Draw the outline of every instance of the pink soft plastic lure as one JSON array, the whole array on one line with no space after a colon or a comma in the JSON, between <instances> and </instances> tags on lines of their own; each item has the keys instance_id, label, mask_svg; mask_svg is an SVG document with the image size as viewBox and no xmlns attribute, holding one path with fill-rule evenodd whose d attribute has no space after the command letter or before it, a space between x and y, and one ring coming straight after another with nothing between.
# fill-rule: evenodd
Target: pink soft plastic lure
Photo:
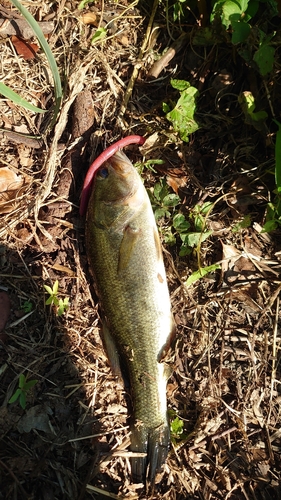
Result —
<instances>
[{"instance_id":1,"label":"pink soft plastic lure","mask_svg":"<svg viewBox=\"0 0 281 500\"><path fill-rule=\"evenodd\" d=\"M145 141L144 137L137 135L132 135L124 138L116 142L109 147L98 156L90 166L87 172L82 191L80 206L80 215L84 216L86 213L89 200L94 176L98 168L112 156L120 149L128 145L132 144L136 144L143 145Z\"/></svg>"}]
</instances>

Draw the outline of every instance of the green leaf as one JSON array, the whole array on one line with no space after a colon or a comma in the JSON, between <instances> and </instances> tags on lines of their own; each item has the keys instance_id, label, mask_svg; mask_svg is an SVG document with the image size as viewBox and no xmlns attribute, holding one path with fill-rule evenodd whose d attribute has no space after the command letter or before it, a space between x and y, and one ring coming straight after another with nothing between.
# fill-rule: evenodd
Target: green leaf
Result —
<instances>
[{"instance_id":1,"label":"green leaf","mask_svg":"<svg viewBox=\"0 0 281 500\"><path fill-rule=\"evenodd\" d=\"M181 92L182 92L187 89L191 86L189 82L184 80L175 79L171 79L170 82L171 86L175 89L180 91Z\"/></svg>"},{"instance_id":2,"label":"green leaf","mask_svg":"<svg viewBox=\"0 0 281 500\"><path fill-rule=\"evenodd\" d=\"M191 284L205 276L211 272L213 272L218 269L220 269L220 265L218 264L215 264L208 266L192 273L187 280L185 284L187 286Z\"/></svg>"},{"instance_id":3,"label":"green leaf","mask_svg":"<svg viewBox=\"0 0 281 500\"><path fill-rule=\"evenodd\" d=\"M262 229L261 233L265 233L265 232L269 233L277 229L278 225L278 224L277 220L270 220L266 222L265 223Z\"/></svg>"},{"instance_id":4,"label":"green leaf","mask_svg":"<svg viewBox=\"0 0 281 500\"><path fill-rule=\"evenodd\" d=\"M188 136L192 133L196 131L199 127L198 123L194 120L194 114L196 110L196 98L199 94L198 90L194 87L190 86L189 82L185 83L189 85L186 89L182 91L179 99L176 105L173 110L166 114L166 118L171 122L175 131L179 133L180 136L183 141L187 142L189 141Z\"/></svg>"},{"instance_id":5,"label":"green leaf","mask_svg":"<svg viewBox=\"0 0 281 500\"><path fill-rule=\"evenodd\" d=\"M196 247L201 243L207 239L212 233L212 231L207 231L203 233L199 232L193 232L185 234L180 234L180 237L184 244L190 247Z\"/></svg>"},{"instance_id":6,"label":"green leaf","mask_svg":"<svg viewBox=\"0 0 281 500\"><path fill-rule=\"evenodd\" d=\"M20 374L19 379L19 388L22 389L24 388L26 382L26 378L25 378L24 374Z\"/></svg>"},{"instance_id":7,"label":"green leaf","mask_svg":"<svg viewBox=\"0 0 281 500\"><path fill-rule=\"evenodd\" d=\"M66 312L68 310L69 306L69 299L67 298L63 299L65 300L60 299L59 302L59 306L58 313L57 311L58 316L60 316Z\"/></svg>"},{"instance_id":8,"label":"green leaf","mask_svg":"<svg viewBox=\"0 0 281 500\"><path fill-rule=\"evenodd\" d=\"M266 43L261 45L259 49L254 53L253 60L255 61L258 66L260 74L263 76L272 71L274 62L274 59L275 49Z\"/></svg>"},{"instance_id":9,"label":"green leaf","mask_svg":"<svg viewBox=\"0 0 281 500\"><path fill-rule=\"evenodd\" d=\"M260 111L256 112L255 109L256 108L255 99L253 95L250 91L243 91L238 97L238 101L242 109L245 116L245 123L252 125L257 129L260 130L263 125L264 121L268 118L268 114L264 111Z\"/></svg>"},{"instance_id":10,"label":"green leaf","mask_svg":"<svg viewBox=\"0 0 281 500\"><path fill-rule=\"evenodd\" d=\"M170 424L170 430L173 437L179 438L180 436L183 432L184 426L184 422L178 417L177 417L171 421Z\"/></svg>"},{"instance_id":11,"label":"green leaf","mask_svg":"<svg viewBox=\"0 0 281 500\"><path fill-rule=\"evenodd\" d=\"M93 1L94 0L83 0L79 3L78 8L80 10L84 9L85 6L89 3Z\"/></svg>"},{"instance_id":12,"label":"green leaf","mask_svg":"<svg viewBox=\"0 0 281 500\"><path fill-rule=\"evenodd\" d=\"M31 388L35 386L35 384L39 381L37 380L31 380L27 382L24 386L24 391L26 391L26 392L31 389Z\"/></svg>"},{"instance_id":13,"label":"green leaf","mask_svg":"<svg viewBox=\"0 0 281 500\"><path fill-rule=\"evenodd\" d=\"M164 217L168 217L170 216L170 212L163 208L157 208L154 213L155 219L157 220Z\"/></svg>"},{"instance_id":14,"label":"green leaf","mask_svg":"<svg viewBox=\"0 0 281 500\"><path fill-rule=\"evenodd\" d=\"M231 25L233 30L232 37L232 43L234 44L243 43L248 37L250 35L251 29L250 25L245 22L241 21L243 20L234 21L235 20L231 21Z\"/></svg>"},{"instance_id":15,"label":"green leaf","mask_svg":"<svg viewBox=\"0 0 281 500\"><path fill-rule=\"evenodd\" d=\"M162 109L165 114L166 114L170 111L170 107L167 103L163 102L162 105Z\"/></svg>"},{"instance_id":16,"label":"green leaf","mask_svg":"<svg viewBox=\"0 0 281 500\"><path fill-rule=\"evenodd\" d=\"M205 219L203 215L201 214L199 214L194 216L194 226L196 231L198 232L202 232L204 229L205 223Z\"/></svg>"},{"instance_id":17,"label":"green leaf","mask_svg":"<svg viewBox=\"0 0 281 500\"><path fill-rule=\"evenodd\" d=\"M22 390L18 388L9 400L8 403L10 404L16 401L22 392Z\"/></svg>"},{"instance_id":18,"label":"green leaf","mask_svg":"<svg viewBox=\"0 0 281 500\"><path fill-rule=\"evenodd\" d=\"M221 22L227 29L231 24L231 18L237 21L237 17L240 18L242 14L246 11L248 6L249 0L228 0L224 1L218 0L214 5L213 10L211 16L211 22L217 17L221 18ZM233 18L232 16L238 16Z\"/></svg>"},{"instance_id":19,"label":"green leaf","mask_svg":"<svg viewBox=\"0 0 281 500\"><path fill-rule=\"evenodd\" d=\"M169 245L172 246L176 244L176 236L171 231L167 231L164 236L164 242Z\"/></svg>"},{"instance_id":20,"label":"green leaf","mask_svg":"<svg viewBox=\"0 0 281 500\"><path fill-rule=\"evenodd\" d=\"M52 292L55 296L58 292L59 283L58 280L56 280L53 286L53 290Z\"/></svg>"},{"instance_id":21,"label":"green leaf","mask_svg":"<svg viewBox=\"0 0 281 500\"><path fill-rule=\"evenodd\" d=\"M104 39L106 39L105 38L107 34L107 30L105 28L101 27L97 29L95 34L91 40L91 44L95 44L95 43Z\"/></svg>"},{"instance_id":22,"label":"green leaf","mask_svg":"<svg viewBox=\"0 0 281 500\"><path fill-rule=\"evenodd\" d=\"M53 289L47 285L43 285L45 289L49 294L49 295L53 295Z\"/></svg>"},{"instance_id":23,"label":"green leaf","mask_svg":"<svg viewBox=\"0 0 281 500\"><path fill-rule=\"evenodd\" d=\"M183 256L190 255L192 251L192 249L191 248L183 244L180 249L179 254L180 257L185 257Z\"/></svg>"},{"instance_id":24,"label":"green leaf","mask_svg":"<svg viewBox=\"0 0 281 500\"><path fill-rule=\"evenodd\" d=\"M172 193L167 195L163 198L163 205L167 207L173 207L177 206L180 202L180 197L177 195Z\"/></svg>"},{"instance_id":25,"label":"green leaf","mask_svg":"<svg viewBox=\"0 0 281 500\"><path fill-rule=\"evenodd\" d=\"M190 227L190 223L186 220L185 215L177 213L173 218L173 226L179 233L184 232L186 232Z\"/></svg>"},{"instance_id":26,"label":"green leaf","mask_svg":"<svg viewBox=\"0 0 281 500\"><path fill-rule=\"evenodd\" d=\"M24 302L22 308L23 309L25 313L31 312L33 308L33 303L28 300Z\"/></svg>"},{"instance_id":27,"label":"green leaf","mask_svg":"<svg viewBox=\"0 0 281 500\"><path fill-rule=\"evenodd\" d=\"M27 408L26 407L26 395L24 391L21 391L20 398L19 396L20 405L22 408L23 409Z\"/></svg>"},{"instance_id":28,"label":"green leaf","mask_svg":"<svg viewBox=\"0 0 281 500\"><path fill-rule=\"evenodd\" d=\"M204 202L202 206L201 205L200 210L203 215L207 215L213 208L214 205L213 202L209 201L208 202Z\"/></svg>"},{"instance_id":29,"label":"green leaf","mask_svg":"<svg viewBox=\"0 0 281 500\"><path fill-rule=\"evenodd\" d=\"M27 109L36 113L44 113L48 110L41 110L43 109L37 107L30 103L20 96L18 94L8 87L2 82L0 82L0 93L17 105L21 106Z\"/></svg>"}]
</instances>

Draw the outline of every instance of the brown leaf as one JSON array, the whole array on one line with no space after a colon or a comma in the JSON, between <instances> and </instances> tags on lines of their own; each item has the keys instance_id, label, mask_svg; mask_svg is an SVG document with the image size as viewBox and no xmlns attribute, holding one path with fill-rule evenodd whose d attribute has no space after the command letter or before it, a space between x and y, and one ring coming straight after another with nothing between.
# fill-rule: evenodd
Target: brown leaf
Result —
<instances>
[{"instance_id":1,"label":"brown leaf","mask_svg":"<svg viewBox=\"0 0 281 500\"><path fill-rule=\"evenodd\" d=\"M19 196L24 185L28 181L27 177L17 175L13 170L8 167L0 167L0 214L12 212L13 208L13 203L6 203L13 200L15 200Z\"/></svg>"},{"instance_id":2,"label":"brown leaf","mask_svg":"<svg viewBox=\"0 0 281 500\"><path fill-rule=\"evenodd\" d=\"M84 24L88 24L97 26L97 17L95 13L93 12L87 12L81 16L81 19Z\"/></svg>"},{"instance_id":3,"label":"brown leaf","mask_svg":"<svg viewBox=\"0 0 281 500\"><path fill-rule=\"evenodd\" d=\"M14 35L10 38L15 48L18 55L22 56L25 60L33 59L38 51L39 50L39 46L35 44L28 42L21 38Z\"/></svg>"}]
</instances>

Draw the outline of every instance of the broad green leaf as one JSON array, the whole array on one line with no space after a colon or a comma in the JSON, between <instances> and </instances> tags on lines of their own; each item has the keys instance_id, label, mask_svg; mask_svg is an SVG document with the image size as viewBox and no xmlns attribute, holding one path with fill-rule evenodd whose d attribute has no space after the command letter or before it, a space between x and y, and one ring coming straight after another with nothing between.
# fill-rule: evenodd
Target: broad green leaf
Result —
<instances>
[{"instance_id":1,"label":"broad green leaf","mask_svg":"<svg viewBox=\"0 0 281 500\"><path fill-rule=\"evenodd\" d=\"M192 273L187 280L185 284L187 286L191 284L205 276L210 273L216 271L214 270L220 269L220 265L218 264L215 264L208 266Z\"/></svg>"},{"instance_id":2,"label":"broad green leaf","mask_svg":"<svg viewBox=\"0 0 281 500\"><path fill-rule=\"evenodd\" d=\"M274 62L274 59L275 49L271 46L266 43L267 44L262 44L258 50L254 53L253 59L256 63L258 66L260 74L263 76L272 71Z\"/></svg>"},{"instance_id":3,"label":"broad green leaf","mask_svg":"<svg viewBox=\"0 0 281 500\"><path fill-rule=\"evenodd\" d=\"M181 92L182 92L187 89L190 88L191 85L190 84L188 81L175 79L171 79L170 82L171 86L175 89L180 91Z\"/></svg>"},{"instance_id":4,"label":"broad green leaf","mask_svg":"<svg viewBox=\"0 0 281 500\"><path fill-rule=\"evenodd\" d=\"M242 21L242 20L234 21L235 20L231 21L231 26L233 30L232 37L232 42L234 45L239 43L243 43L248 37L250 35L251 29L250 25L245 22Z\"/></svg>"},{"instance_id":5,"label":"broad green leaf","mask_svg":"<svg viewBox=\"0 0 281 500\"><path fill-rule=\"evenodd\" d=\"M184 244L190 247L196 247L202 242L206 240L212 233L212 231L208 231L203 233L199 232L193 232L185 234L180 234L180 237Z\"/></svg>"},{"instance_id":6,"label":"broad green leaf","mask_svg":"<svg viewBox=\"0 0 281 500\"><path fill-rule=\"evenodd\" d=\"M190 227L190 223L186 220L185 215L177 213L173 218L173 226L179 233L182 232L186 232Z\"/></svg>"},{"instance_id":7,"label":"broad green leaf","mask_svg":"<svg viewBox=\"0 0 281 500\"><path fill-rule=\"evenodd\" d=\"M192 251L193 250L189 247L185 245L182 245L179 252L179 256L182 257L187 256L185 255L190 255Z\"/></svg>"},{"instance_id":8,"label":"broad green leaf","mask_svg":"<svg viewBox=\"0 0 281 500\"><path fill-rule=\"evenodd\" d=\"M167 195L163 198L163 205L167 207L173 207L177 206L180 202L180 197L177 195L172 193Z\"/></svg>"},{"instance_id":9,"label":"broad green leaf","mask_svg":"<svg viewBox=\"0 0 281 500\"><path fill-rule=\"evenodd\" d=\"M163 208L157 208L154 213L155 219L157 220L164 217L168 217L170 216L170 212Z\"/></svg>"},{"instance_id":10,"label":"broad green leaf","mask_svg":"<svg viewBox=\"0 0 281 500\"><path fill-rule=\"evenodd\" d=\"M214 205L213 202L209 201L208 202L204 202L201 208L201 212L203 215L207 215L212 209Z\"/></svg>"},{"instance_id":11,"label":"broad green leaf","mask_svg":"<svg viewBox=\"0 0 281 500\"><path fill-rule=\"evenodd\" d=\"M0 94L1 94L12 101L14 103L25 108L36 113L44 113L48 110L42 110L42 109L35 106L29 102L27 101L18 94L11 89L2 82L0 82Z\"/></svg>"},{"instance_id":12,"label":"broad green leaf","mask_svg":"<svg viewBox=\"0 0 281 500\"><path fill-rule=\"evenodd\" d=\"M225 1L219 1L214 4L213 10L211 16L211 21L213 21L215 17L220 17L222 23L227 29L231 24L231 17L236 15L240 17L242 13L244 13L247 9L249 0L227 0Z\"/></svg>"},{"instance_id":13,"label":"broad green leaf","mask_svg":"<svg viewBox=\"0 0 281 500\"><path fill-rule=\"evenodd\" d=\"M194 114L196 110L196 98L199 94L198 90L194 87L190 86L183 91L182 91L179 99L174 109L169 112L166 116L168 120L172 123L174 130L179 133L180 136L183 141L187 142L189 141L188 136L192 133L196 131L199 127L198 123L194 120Z\"/></svg>"},{"instance_id":14,"label":"broad green leaf","mask_svg":"<svg viewBox=\"0 0 281 500\"><path fill-rule=\"evenodd\" d=\"M273 231L277 229L278 225L278 222L275 220L270 220L266 222L265 223L262 229L261 233L268 232L268 233Z\"/></svg>"}]
</instances>

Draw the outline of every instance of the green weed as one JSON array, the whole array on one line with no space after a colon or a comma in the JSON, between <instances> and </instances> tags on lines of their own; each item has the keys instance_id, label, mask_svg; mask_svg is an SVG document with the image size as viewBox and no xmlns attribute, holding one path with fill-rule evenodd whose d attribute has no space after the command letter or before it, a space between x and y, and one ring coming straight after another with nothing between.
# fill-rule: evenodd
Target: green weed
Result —
<instances>
[{"instance_id":1,"label":"green weed","mask_svg":"<svg viewBox=\"0 0 281 500\"><path fill-rule=\"evenodd\" d=\"M44 285L45 290L48 292L49 296L47 300L45 302L46 305L55 306L57 313L58 317L64 314L69 308L69 298L67 297L63 299L57 297L59 284L57 279L52 288L48 285Z\"/></svg>"},{"instance_id":2,"label":"green weed","mask_svg":"<svg viewBox=\"0 0 281 500\"><path fill-rule=\"evenodd\" d=\"M180 242L179 256L183 257L189 254L211 235L212 231L206 230L206 218L213 206L211 202L206 202L202 205L196 205L190 212L188 217L178 211L178 208L181 203L180 197L174 193L170 193L169 188L165 180L160 180L154 187L153 192L149 192L150 197L156 220L163 219L163 224L160 224L160 230L163 235L165 243L172 246Z\"/></svg>"},{"instance_id":3,"label":"green weed","mask_svg":"<svg viewBox=\"0 0 281 500\"><path fill-rule=\"evenodd\" d=\"M25 313L28 313L32 311L33 307L33 305L31 301L29 300L27 300L23 303L22 308Z\"/></svg>"},{"instance_id":4,"label":"green weed","mask_svg":"<svg viewBox=\"0 0 281 500\"><path fill-rule=\"evenodd\" d=\"M198 130L199 126L194 117L196 109L196 99L199 94L198 90L190 85L190 83L184 80L180 80L172 79L170 82L172 87L180 92L180 97L176 103L171 103L169 106L166 102L162 104L163 110L166 114L166 118L171 122L175 131L179 133L180 138L185 142L189 142L189 135Z\"/></svg>"},{"instance_id":5,"label":"green weed","mask_svg":"<svg viewBox=\"0 0 281 500\"><path fill-rule=\"evenodd\" d=\"M20 406L24 409L26 408L26 402L27 392L33 387L34 387L38 380L33 380L27 381L25 375L21 374L19 377L19 386L18 388L13 395L9 400L9 404L13 403L19 399Z\"/></svg>"}]
</instances>

